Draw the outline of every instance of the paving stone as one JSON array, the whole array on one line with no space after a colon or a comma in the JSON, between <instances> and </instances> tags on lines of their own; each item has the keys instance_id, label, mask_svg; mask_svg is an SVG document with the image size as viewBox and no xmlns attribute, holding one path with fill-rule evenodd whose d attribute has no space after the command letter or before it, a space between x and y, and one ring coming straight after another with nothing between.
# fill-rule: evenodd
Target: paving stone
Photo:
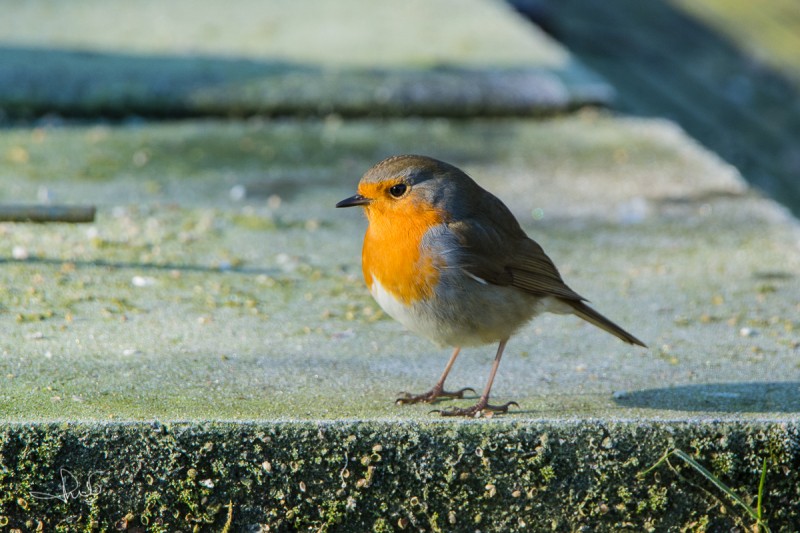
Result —
<instances>
[{"instance_id":1,"label":"paving stone","mask_svg":"<svg viewBox=\"0 0 800 533\"><path fill-rule=\"evenodd\" d=\"M156 117L204 115L238 116L256 114L430 115L447 116L551 114L584 105L608 103L614 91L598 76L573 59L565 49L517 15L506 3L486 0L417 0L400 3L353 0L340 1L262 2L247 0L223 4L211 1L139 2L88 0L66 3L45 0L32 2L13 2L4 7L4 19L12 22L0 28L0 108L13 117L33 117L47 113L75 116L123 117L134 114Z\"/></svg>"},{"instance_id":2,"label":"paving stone","mask_svg":"<svg viewBox=\"0 0 800 533\"><path fill-rule=\"evenodd\" d=\"M739 494L756 495L764 457L767 461L768 519L775 531L787 530L798 518L800 368L798 364L800 229L786 210L748 189L737 172L666 121L618 118L586 110L576 116L546 120L209 120L137 125L17 129L0 132L0 200L96 203L99 215L93 225L0 224L0 414L2 418L0 512L13 527L31 526L116 527L163 527L169 530L224 527L232 501L232 531L326 527L331 530L419 528L499 531L522 526L609 531L621 528L731 527L749 522L744 512L675 457L682 479L664 466L637 478L672 447L688 452ZM426 391L438 377L450 353L410 333L381 313L364 286L358 261L366 220L355 210L335 210L335 202L352 194L363 171L386 156L421 152L455 163L507 202L528 233L545 247L569 284L605 314L649 344L649 349L633 348L573 317L542 316L511 339L493 389L497 401L517 400L522 409L490 420L443 421L426 406L395 406L398 390ZM484 386L495 347L462 352L447 382L451 387ZM50 504L31 495L62 495L60 468L68 468L86 494L90 474L102 494Z\"/></svg>"},{"instance_id":3,"label":"paving stone","mask_svg":"<svg viewBox=\"0 0 800 533\"><path fill-rule=\"evenodd\" d=\"M575 118L546 121L306 121L194 122L132 127L80 127L5 131L0 138L0 152L7 158L0 177L2 198L33 201L44 190L58 202L97 202L99 218L93 226L3 224L2 252L7 259L2 273L5 415L11 420L138 418L203 419L260 418L428 418L427 408L392 406L395 391L426 388L438 375L446 354L383 316L363 285L358 261L365 222L359 213L329 207L354 191L360 175L376 161L396 153L427 153L458 164L508 203L528 232L544 246L573 288L650 345L650 350L632 348L576 319L542 316L511 341L494 393L523 401L523 417L599 415L626 420L645 406L648 418L729 417L731 419L797 416L798 238L796 221L777 205L750 192L733 169L706 152L667 122L608 118L588 113ZM492 347L467 350L452 372L451 385L480 387L493 353ZM244 201L231 200L231 190L244 188ZM631 395L615 399L611 394L624 390Z\"/></svg>"}]
</instances>

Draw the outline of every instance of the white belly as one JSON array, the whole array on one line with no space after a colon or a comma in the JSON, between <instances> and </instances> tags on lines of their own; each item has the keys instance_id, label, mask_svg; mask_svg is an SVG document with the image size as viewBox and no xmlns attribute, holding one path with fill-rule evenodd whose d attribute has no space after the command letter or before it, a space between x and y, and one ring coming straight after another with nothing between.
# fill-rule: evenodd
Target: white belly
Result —
<instances>
[{"instance_id":1,"label":"white belly","mask_svg":"<svg viewBox=\"0 0 800 533\"><path fill-rule=\"evenodd\" d=\"M433 298L416 302L408 306L397 300L374 278L370 291L377 302L385 312L410 330L440 345L455 346L477 346L506 340L525 324L542 312L565 312L564 305L553 298L539 298L513 288L490 285L469 276L459 269L444 271Z\"/></svg>"}]
</instances>

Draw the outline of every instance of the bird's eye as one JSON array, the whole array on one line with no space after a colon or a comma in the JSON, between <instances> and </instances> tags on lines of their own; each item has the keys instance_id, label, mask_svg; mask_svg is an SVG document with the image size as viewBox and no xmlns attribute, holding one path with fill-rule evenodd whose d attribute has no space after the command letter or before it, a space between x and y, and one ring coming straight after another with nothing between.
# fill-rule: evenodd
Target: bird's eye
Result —
<instances>
[{"instance_id":1,"label":"bird's eye","mask_svg":"<svg viewBox=\"0 0 800 533\"><path fill-rule=\"evenodd\" d=\"M397 198L401 197L406 191L408 187L404 184L398 184L393 186L389 189L391 195Z\"/></svg>"}]
</instances>

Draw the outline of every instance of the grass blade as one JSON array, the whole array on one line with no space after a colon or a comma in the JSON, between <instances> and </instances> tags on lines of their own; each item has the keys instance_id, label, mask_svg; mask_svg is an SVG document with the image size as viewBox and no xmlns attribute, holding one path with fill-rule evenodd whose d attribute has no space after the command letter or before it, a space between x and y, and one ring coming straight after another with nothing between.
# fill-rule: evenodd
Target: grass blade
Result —
<instances>
[{"instance_id":1,"label":"grass blade","mask_svg":"<svg viewBox=\"0 0 800 533\"><path fill-rule=\"evenodd\" d=\"M769 529L762 520L761 507L763 488L766 476L766 457L764 460L758 497L757 510L755 510L713 474L684 452L678 448L666 453L666 454L650 468L641 475L645 475L667 460L671 454L680 458L705 477L718 488L727 495L737 504L744 508L754 521L755 520L758 527L763 529L766 533L770 533Z\"/></svg>"},{"instance_id":2,"label":"grass blade","mask_svg":"<svg viewBox=\"0 0 800 533\"><path fill-rule=\"evenodd\" d=\"M757 505L758 522L757 523L760 527L762 524L762 503L763 489L765 484L766 474L767 469L766 466L766 458L764 458L763 461L761 480L760 481L758 494ZM764 526L767 531L769 530Z\"/></svg>"}]
</instances>

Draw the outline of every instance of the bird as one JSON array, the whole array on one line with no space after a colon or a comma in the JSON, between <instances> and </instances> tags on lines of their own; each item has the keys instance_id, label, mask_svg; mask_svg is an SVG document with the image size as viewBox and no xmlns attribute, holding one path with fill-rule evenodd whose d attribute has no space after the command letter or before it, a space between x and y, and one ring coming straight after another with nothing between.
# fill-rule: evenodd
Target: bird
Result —
<instances>
[{"instance_id":1,"label":"bird","mask_svg":"<svg viewBox=\"0 0 800 533\"><path fill-rule=\"evenodd\" d=\"M588 301L566 285L553 262L539 245L527 235L507 206L457 167L430 157L418 155L400 155L385 159L368 170L359 181L356 194L337 203L336 208L363 207L368 223L362 249L362 270L367 287L375 300L386 313L410 330L442 347L451 346L454 350L440 378L429 392L418 394L401 392L396 404L430 403L442 398L463 398L466 391L478 394L470 386L450 393L444 389L445 381L462 348L499 343L486 387L475 405L465 408L454 407L435 411L444 416L478 417L508 410L515 402L492 406L489 402L490 391L506 345L512 335L534 318L544 312L575 315L632 345L647 347L644 343L589 306Z\"/></svg>"}]
</instances>

